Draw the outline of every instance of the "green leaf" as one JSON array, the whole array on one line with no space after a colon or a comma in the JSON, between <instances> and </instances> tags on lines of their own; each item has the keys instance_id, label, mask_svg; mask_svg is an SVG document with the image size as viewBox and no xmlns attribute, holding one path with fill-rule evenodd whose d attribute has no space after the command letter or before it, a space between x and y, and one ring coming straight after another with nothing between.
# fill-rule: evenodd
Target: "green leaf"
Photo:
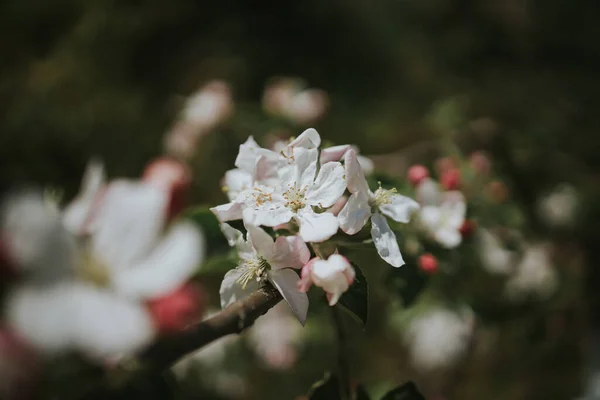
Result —
<instances>
[{"instance_id":1,"label":"green leaf","mask_svg":"<svg viewBox=\"0 0 600 400\"><path fill-rule=\"evenodd\" d=\"M359 385L356 390L356 395L355 400L370 400L370 398L365 388L361 385Z\"/></svg>"},{"instance_id":2,"label":"green leaf","mask_svg":"<svg viewBox=\"0 0 600 400\"><path fill-rule=\"evenodd\" d=\"M365 327L368 319L368 306L369 290L367 280L363 272L356 264L352 263L352 265L356 273L355 279L353 283L349 288L341 297L338 304L341 308L347 311L350 315Z\"/></svg>"},{"instance_id":3,"label":"green leaf","mask_svg":"<svg viewBox=\"0 0 600 400\"><path fill-rule=\"evenodd\" d=\"M312 386L308 396L309 400L341 400L341 395L339 391L339 382L337 378L330 373L326 373L324 378L316 383Z\"/></svg>"},{"instance_id":4,"label":"green leaf","mask_svg":"<svg viewBox=\"0 0 600 400\"><path fill-rule=\"evenodd\" d=\"M383 396L382 400L425 400L425 398L418 390L416 386L413 382L408 382L394 389Z\"/></svg>"},{"instance_id":5,"label":"green leaf","mask_svg":"<svg viewBox=\"0 0 600 400\"><path fill-rule=\"evenodd\" d=\"M215 275L224 275L228 271L236 267L237 265L237 255L236 250L232 249L226 253L220 253L210 257L202 264L198 272L198 276Z\"/></svg>"},{"instance_id":6,"label":"green leaf","mask_svg":"<svg viewBox=\"0 0 600 400\"><path fill-rule=\"evenodd\" d=\"M403 304L406 307L410 306L418 297L425 288L428 282L428 277L416 267L416 260L414 263L407 259L407 264L401 267L390 270L388 279L386 279L386 284L392 291L396 293L402 298Z\"/></svg>"}]
</instances>

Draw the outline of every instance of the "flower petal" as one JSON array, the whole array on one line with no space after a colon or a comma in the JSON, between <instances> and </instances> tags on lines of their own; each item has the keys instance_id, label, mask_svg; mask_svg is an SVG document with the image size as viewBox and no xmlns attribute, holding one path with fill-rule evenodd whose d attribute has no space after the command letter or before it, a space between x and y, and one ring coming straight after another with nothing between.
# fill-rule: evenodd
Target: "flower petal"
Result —
<instances>
[{"instance_id":1,"label":"flower petal","mask_svg":"<svg viewBox=\"0 0 600 400\"><path fill-rule=\"evenodd\" d=\"M416 187L416 198L421 204L426 205L436 206L440 203L442 194L437 182L430 178L426 178Z\"/></svg>"},{"instance_id":2,"label":"flower petal","mask_svg":"<svg viewBox=\"0 0 600 400\"><path fill-rule=\"evenodd\" d=\"M154 299L165 295L171 292L188 280L203 260L205 253L205 244L203 235L192 223L183 222L175 225L145 260L132 265L131 268L119 271L113 276L113 284L117 292L136 299Z\"/></svg>"},{"instance_id":3,"label":"flower petal","mask_svg":"<svg viewBox=\"0 0 600 400\"><path fill-rule=\"evenodd\" d=\"M226 238L230 247L231 246L232 247L237 245L240 241L244 241L243 235L242 232L232 227L228 224L223 222L220 226L221 230Z\"/></svg>"},{"instance_id":4,"label":"flower petal","mask_svg":"<svg viewBox=\"0 0 600 400\"><path fill-rule=\"evenodd\" d=\"M357 155L357 158L360 165L362 169L364 174L369 175L374 171L374 165L373 161L369 158L361 155Z\"/></svg>"},{"instance_id":5,"label":"flower petal","mask_svg":"<svg viewBox=\"0 0 600 400\"><path fill-rule=\"evenodd\" d=\"M310 251L304 241L299 236L293 235L295 236L279 237L275 242L275 253L273 259L267 259L272 269L293 268L298 269L303 267L310 260Z\"/></svg>"},{"instance_id":6,"label":"flower petal","mask_svg":"<svg viewBox=\"0 0 600 400\"><path fill-rule=\"evenodd\" d=\"M239 152L235 161L235 166L249 173L253 173L258 157L262 155L268 158L277 159L278 155L272 151L259 146L252 136L249 137L239 148Z\"/></svg>"},{"instance_id":7,"label":"flower petal","mask_svg":"<svg viewBox=\"0 0 600 400\"><path fill-rule=\"evenodd\" d=\"M319 133L313 128L307 129L289 144L288 147L296 147L310 149L315 149L319 147L321 143L321 139Z\"/></svg>"},{"instance_id":8,"label":"flower petal","mask_svg":"<svg viewBox=\"0 0 600 400\"><path fill-rule=\"evenodd\" d=\"M301 148L292 148L291 151L290 156L286 158L288 164L279 169L279 174L280 181L300 187L311 185L314 181L317 169L318 157L318 149L307 149L299 147Z\"/></svg>"},{"instance_id":9,"label":"flower petal","mask_svg":"<svg viewBox=\"0 0 600 400\"><path fill-rule=\"evenodd\" d=\"M352 194L338 216L340 227L346 234L353 235L360 231L364 226L371 215L371 208L369 204L367 195L363 192L357 192Z\"/></svg>"},{"instance_id":10,"label":"flower petal","mask_svg":"<svg viewBox=\"0 0 600 400\"><path fill-rule=\"evenodd\" d=\"M435 231L434 236L437 242L444 247L449 249L457 247L462 241L462 236L460 232L456 229L449 227L444 227Z\"/></svg>"},{"instance_id":11,"label":"flower petal","mask_svg":"<svg viewBox=\"0 0 600 400\"><path fill-rule=\"evenodd\" d=\"M331 162L322 166L316 179L312 185L308 189L306 193L306 198L308 203L323 208L327 208L333 205L343 194L346 188L346 182L344 178L344 169L340 163L336 162Z\"/></svg>"},{"instance_id":12,"label":"flower petal","mask_svg":"<svg viewBox=\"0 0 600 400\"><path fill-rule=\"evenodd\" d=\"M225 308L236 301L246 298L260 287L260 282L251 279L244 288L238 281L243 273L244 271L242 268L238 267L229 271L225 275L221 284L220 291L221 307Z\"/></svg>"},{"instance_id":13,"label":"flower petal","mask_svg":"<svg viewBox=\"0 0 600 400\"><path fill-rule=\"evenodd\" d=\"M302 239L306 242L321 242L328 239L337 232L339 224L337 217L330 213L326 212L319 214L316 213L310 209L306 208L297 215L297 219L300 228L299 233Z\"/></svg>"},{"instance_id":14,"label":"flower petal","mask_svg":"<svg viewBox=\"0 0 600 400\"><path fill-rule=\"evenodd\" d=\"M63 222L66 228L73 233L78 234L84 232L86 223L88 220L97 201L98 196L105 184L105 177L104 166L100 163L92 160L87 166L84 175L80 191L76 198L66 207L63 213Z\"/></svg>"},{"instance_id":15,"label":"flower petal","mask_svg":"<svg viewBox=\"0 0 600 400\"><path fill-rule=\"evenodd\" d=\"M243 211L243 219L246 224L257 226L267 226L272 227L289 222L293 216L293 212L282 203L272 203L258 206L245 208Z\"/></svg>"},{"instance_id":16,"label":"flower petal","mask_svg":"<svg viewBox=\"0 0 600 400\"><path fill-rule=\"evenodd\" d=\"M164 224L170 196L165 192L149 184L126 181L116 181L108 187L95 218L91 224L92 236L92 246L94 255L112 270L117 270L128 267L131 263L143 259L154 245Z\"/></svg>"},{"instance_id":17,"label":"flower petal","mask_svg":"<svg viewBox=\"0 0 600 400\"><path fill-rule=\"evenodd\" d=\"M395 267L399 267L405 264L401 254L395 234L390 228L385 217L378 213L374 213L371 220L372 224L371 234L377 251L381 258L389 264Z\"/></svg>"},{"instance_id":18,"label":"flower petal","mask_svg":"<svg viewBox=\"0 0 600 400\"><path fill-rule=\"evenodd\" d=\"M229 170L225 173L224 182L224 190L227 194L228 198L232 201L236 198L239 193L251 187L252 185L252 175L241 169L237 168L235 169Z\"/></svg>"},{"instance_id":19,"label":"flower petal","mask_svg":"<svg viewBox=\"0 0 600 400\"><path fill-rule=\"evenodd\" d=\"M282 296L290 306L292 310L302 325L305 324L309 303L307 295L298 291L297 284L299 280L298 275L293 270L285 268L287 269L271 270L268 274L269 280L281 294Z\"/></svg>"},{"instance_id":20,"label":"flower petal","mask_svg":"<svg viewBox=\"0 0 600 400\"><path fill-rule=\"evenodd\" d=\"M457 229L461 227L464 222L466 214L466 202L463 194L458 191L451 191L444 193L444 195L440 209L444 216L445 225Z\"/></svg>"},{"instance_id":21,"label":"flower petal","mask_svg":"<svg viewBox=\"0 0 600 400\"><path fill-rule=\"evenodd\" d=\"M242 219L243 215L243 204L239 202L231 202L229 203L210 208L210 211L222 222Z\"/></svg>"},{"instance_id":22,"label":"flower petal","mask_svg":"<svg viewBox=\"0 0 600 400\"><path fill-rule=\"evenodd\" d=\"M351 193L362 192L368 192L369 188L362 169L357 157L356 153L352 148L346 152L344 159L345 159L345 172L348 188Z\"/></svg>"},{"instance_id":23,"label":"flower petal","mask_svg":"<svg viewBox=\"0 0 600 400\"><path fill-rule=\"evenodd\" d=\"M275 254L275 244L273 238L262 229L256 226L248 224L244 224L247 230L247 238L248 240L256 250L257 254L263 258L267 260L272 259Z\"/></svg>"},{"instance_id":24,"label":"flower petal","mask_svg":"<svg viewBox=\"0 0 600 400\"><path fill-rule=\"evenodd\" d=\"M387 216L398 222L405 223L409 223L411 216L421 207L418 203L412 199L408 197L397 194L391 197L391 203L381 205L379 208L382 213Z\"/></svg>"},{"instance_id":25,"label":"flower petal","mask_svg":"<svg viewBox=\"0 0 600 400\"><path fill-rule=\"evenodd\" d=\"M341 145L329 147L321 150L320 156L320 160L321 166L329 162L336 161L340 161L344 156L347 151L353 147L347 144L345 145Z\"/></svg>"}]
</instances>

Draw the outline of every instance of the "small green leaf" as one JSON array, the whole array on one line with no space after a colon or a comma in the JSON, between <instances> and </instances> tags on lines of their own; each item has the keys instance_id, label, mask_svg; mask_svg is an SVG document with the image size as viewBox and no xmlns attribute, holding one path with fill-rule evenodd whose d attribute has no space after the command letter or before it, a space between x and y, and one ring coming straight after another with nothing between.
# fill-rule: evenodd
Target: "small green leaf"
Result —
<instances>
[{"instance_id":1,"label":"small green leaf","mask_svg":"<svg viewBox=\"0 0 600 400\"><path fill-rule=\"evenodd\" d=\"M350 315L365 327L368 319L368 304L369 292L367 280L363 272L356 264L352 263L352 265L356 273L355 279L353 283L349 288L348 291L343 294L339 300L338 304L343 309L347 311Z\"/></svg>"},{"instance_id":2,"label":"small green leaf","mask_svg":"<svg viewBox=\"0 0 600 400\"><path fill-rule=\"evenodd\" d=\"M355 400L370 400L369 394L368 393L365 388L361 385L359 385L356 390L356 395Z\"/></svg>"},{"instance_id":3,"label":"small green leaf","mask_svg":"<svg viewBox=\"0 0 600 400\"><path fill-rule=\"evenodd\" d=\"M236 250L232 249L226 253L217 254L206 259L204 263L201 266L198 272L198 276L215 275L223 275L230 270L237 266L237 255Z\"/></svg>"},{"instance_id":4,"label":"small green leaf","mask_svg":"<svg viewBox=\"0 0 600 400\"><path fill-rule=\"evenodd\" d=\"M383 396L382 400L425 400L425 398L418 390L416 386L413 382L408 382L394 389Z\"/></svg>"},{"instance_id":5,"label":"small green leaf","mask_svg":"<svg viewBox=\"0 0 600 400\"><path fill-rule=\"evenodd\" d=\"M341 400L341 395L339 391L339 382L337 378L330 373L326 373L324 378L320 381L316 382L311 388L308 397L311 400Z\"/></svg>"}]
</instances>

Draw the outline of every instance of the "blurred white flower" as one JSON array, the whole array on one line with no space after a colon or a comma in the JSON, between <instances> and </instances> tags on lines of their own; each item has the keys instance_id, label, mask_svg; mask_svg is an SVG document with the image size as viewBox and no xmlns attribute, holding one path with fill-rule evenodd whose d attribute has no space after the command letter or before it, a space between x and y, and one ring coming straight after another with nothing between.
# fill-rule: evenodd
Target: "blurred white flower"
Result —
<instances>
[{"instance_id":1,"label":"blurred white flower","mask_svg":"<svg viewBox=\"0 0 600 400\"><path fill-rule=\"evenodd\" d=\"M558 286L558 276L552 265L548 252L547 245L541 244L528 246L514 274L508 281L506 285L506 294L512 301L520 301L524 300L529 296L535 297L541 300L547 299L555 292Z\"/></svg>"},{"instance_id":2,"label":"blurred white flower","mask_svg":"<svg viewBox=\"0 0 600 400\"><path fill-rule=\"evenodd\" d=\"M424 372L428 372L453 366L465 355L469 347L474 330L474 317L472 311L468 309L459 312L443 309L437 309L419 316L414 320L406 331L404 339L408 347L412 362L416 368Z\"/></svg>"},{"instance_id":3,"label":"blurred white flower","mask_svg":"<svg viewBox=\"0 0 600 400\"><path fill-rule=\"evenodd\" d=\"M466 215L466 201L463 194L459 191L451 191L441 192L438 185L431 178L426 178L421 182L417 188L417 197L423 205L420 210L418 219L419 225L425 232L442 246L446 248L456 248L462 241L462 236L460 229L464 223Z\"/></svg>"},{"instance_id":4,"label":"blurred white flower","mask_svg":"<svg viewBox=\"0 0 600 400\"><path fill-rule=\"evenodd\" d=\"M321 118L325 113L329 105L329 98L325 91L318 89L305 89L303 83L299 80L285 78L275 81L266 87L263 99L263 107L267 112L287 118L297 123L306 125L314 122Z\"/></svg>"},{"instance_id":5,"label":"blurred white flower","mask_svg":"<svg viewBox=\"0 0 600 400\"><path fill-rule=\"evenodd\" d=\"M546 221L549 225L557 227L565 227L572 226L575 222L575 218L579 200L577 192L572 186L564 184L558 186L548 194L540 199L538 203L538 212L544 221Z\"/></svg>"},{"instance_id":6,"label":"blurred white flower","mask_svg":"<svg viewBox=\"0 0 600 400\"><path fill-rule=\"evenodd\" d=\"M258 318L248 333L249 342L256 353L264 363L272 369L281 370L289 369L296 363L298 356L298 347L301 337L301 328L293 322L294 317L289 313L289 309L283 306L283 304L279 304L270 310L262 317Z\"/></svg>"},{"instance_id":7,"label":"blurred white flower","mask_svg":"<svg viewBox=\"0 0 600 400\"><path fill-rule=\"evenodd\" d=\"M517 262L517 254L513 251L505 249L501 242L496 236L486 229L480 228L477 232L477 246L484 269L493 274L507 274L514 270Z\"/></svg>"},{"instance_id":8,"label":"blurred white flower","mask_svg":"<svg viewBox=\"0 0 600 400\"><path fill-rule=\"evenodd\" d=\"M333 254L326 260L316 258L312 260L302 268L302 278L298 285L300 291L307 292L311 284L322 288L327 294L328 301L330 306L334 306L338 301L342 294L347 291L354 281L356 272L346 257L338 254Z\"/></svg>"},{"instance_id":9,"label":"blurred white flower","mask_svg":"<svg viewBox=\"0 0 600 400\"><path fill-rule=\"evenodd\" d=\"M262 229L246 223L247 237L245 241L242 233L227 224L223 224L222 229L231 246L235 246L241 263L236 268L226 273L220 288L221 304L223 308L238 300L246 297L256 290L267 280L275 287L290 306L301 323L304 324L308 308L308 297L297 290L298 275L291 269L300 269L307 263L310 257L310 252L302 239L297 236L279 237L275 240Z\"/></svg>"},{"instance_id":10,"label":"blurred white flower","mask_svg":"<svg viewBox=\"0 0 600 400\"><path fill-rule=\"evenodd\" d=\"M395 221L403 223L409 223L411 217L420 207L416 201L396 193L395 189L387 190L379 188L375 192L371 192L354 150L351 149L345 153L345 173L348 184L348 189L352 194L339 214L340 227L346 234L353 235L360 231L365 225L370 217L372 225L371 233L375 246L381 258L394 267L401 267L404 262L394 233L389 226L384 215L391 218Z\"/></svg>"},{"instance_id":11,"label":"blurred white flower","mask_svg":"<svg viewBox=\"0 0 600 400\"><path fill-rule=\"evenodd\" d=\"M128 353L139 349L150 342L155 333L151 318L143 305L117 296L110 291L86 283L74 281L67 281L52 285L41 286L24 285L15 290L7 300L6 315L11 327L32 345L46 352L59 352L69 349L77 349L91 356L100 358Z\"/></svg>"}]
</instances>

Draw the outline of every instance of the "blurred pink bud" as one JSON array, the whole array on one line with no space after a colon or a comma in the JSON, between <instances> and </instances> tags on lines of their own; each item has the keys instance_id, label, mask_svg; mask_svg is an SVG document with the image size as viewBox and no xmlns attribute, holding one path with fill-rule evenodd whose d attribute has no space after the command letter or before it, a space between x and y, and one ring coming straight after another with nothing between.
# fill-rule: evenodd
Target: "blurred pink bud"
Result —
<instances>
[{"instance_id":1,"label":"blurred pink bud","mask_svg":"<svg viewBox=\"0 0 600 400\"><path fill-rule=\"evenodd\" d=\"M206 84L198 91L188 98L183 112L182 119L193 124L199 128L198 135L205 133L229 117L233 110L233 104L230 86L225 82L216 80Z\"/></svg>"},{"instance_id":2,"label":"blurred pink bud","mask_svg":"<svg viewBox=\"0 0 600 400\"><path fill-rule=\"evenodd\" d=\"M205 293L199 285L190 284L186 284L175 291L163 297L148 302L149 308L158 330L163 333L172 333L183 329L192 323L199 320L203 315L205 308Z\"/></svg>"},{"instance_id":3,"label":"blurred pink bud","mask_svg":"<svg viewBox=\"0 0 600 400\"><path fill-rule=\"evenodd\" d=\"M268 112L274 114L282 114L282 111L286 109L288 104L290 104L294 95L301 90L300 81L289 78L281 78L273 81L266 86L263 97L263 108Z\"/></svg>"},{"instance_id":4,"label":"blurred pink bud","mask_svg":"<svg viewBox=\"0 0 600 400\"><path fill-rule=\"evenodd\" d=\"M424 272L428 274L435 274L439 269L439 264L437 258L429 253L427 253L420 256L418 260L418 265L420 269Z\"/></svg>"},{"instance_id":5,"label":"blurred pink bud","mask_svg":"<svg viewBox=\"0 0 600 400\"><path fill-rule=\"evenodd\" d=\"M179 214L187 205L187 196L192 180L192 175L190 169L184 164L174 159L164 157L151 161L147 166L143 174L143 180L170 194L170 201L168 209L168 217L170 218Z\"/></svg>"},{"instance_id":6,"label":"blurred pink bud","mask_svg":"<svg viewBox=\"0 0 600 400\"><path fill-rule=\"evenodd\" d=\"M455 190L459 188L461 184L461 175L459 170L455 168L445 171L441 176L440 181L441 185L447 190Z\"/></svg>"},{"instance_id":7,"label":"blurred pink bud","mask_svg":"<svg viewBox=\"0 0 600 400\"><path fill-rule=\"evenodd\" d=\"M462 225L459 229L459 231L461 234L463 238L471 236L476 229L476 224L473 220L469 219L465 219Z\"/></svg>"},{"instance_id":8,"label":"blurred pink bud","mask_svg":"<svg viewBox=\"0 0 600 400\"><path fill-rule=\"evenodd\" d=\"M418 164L414 164L416 165L411 166L408 170L407 176L409 181L415 186L419 185L423 180L429 177L429 170L425 166Z\"/></svg>"},{"instance_id":9,"label":"blurred pink bud","mask_svg":"<svg viewBox=\"0 0 600 400\"><path fill-rule=\"evenodd\" d=\"M435 163L435 168L438 175L440 176L445 172L452 169L456 169L457 168L457 164L456 163L452 158L448 157L443 157L438 159Z\"/></svg>"},{"instance_id":10,"label":"blurred pink bud","mask_svg":"<svg viewBox=\"0 0 600 400\"><path fill-rule=\"evenodd\" d=\"M470 161L471 165L475 172L479 174L484 176L489 174L491 169L491 161L489 157L485 152L481 151L476 151L470 155Z\"/></svg>"},{"instance_id":11,"label":"blurred pink bud","mask_svg":"<svg viewBox=\"0 0 600 400\"><path fill-rule=\"evenodd\" d=\"M185 121L178 121L175 125L167 134L165 138L165 149L168 154L181 159L191 159L197 151L197 147L199 140L199 135L197 135L197 128L192 123Z\"/></svg>"},{"instance_id":12,"label":"blurred pink bud","mask_svg":"<svg viewBox=\"0 0 600 400\"><path fill-rule=\"evenodd\" d=\"M287 111L288 116L297 123L307 125L315 122L324 116L329 105L329 99L327 94L325 91L317 89L308 89L297 94L294 98Z\"/></svg>"}]
</instances>

